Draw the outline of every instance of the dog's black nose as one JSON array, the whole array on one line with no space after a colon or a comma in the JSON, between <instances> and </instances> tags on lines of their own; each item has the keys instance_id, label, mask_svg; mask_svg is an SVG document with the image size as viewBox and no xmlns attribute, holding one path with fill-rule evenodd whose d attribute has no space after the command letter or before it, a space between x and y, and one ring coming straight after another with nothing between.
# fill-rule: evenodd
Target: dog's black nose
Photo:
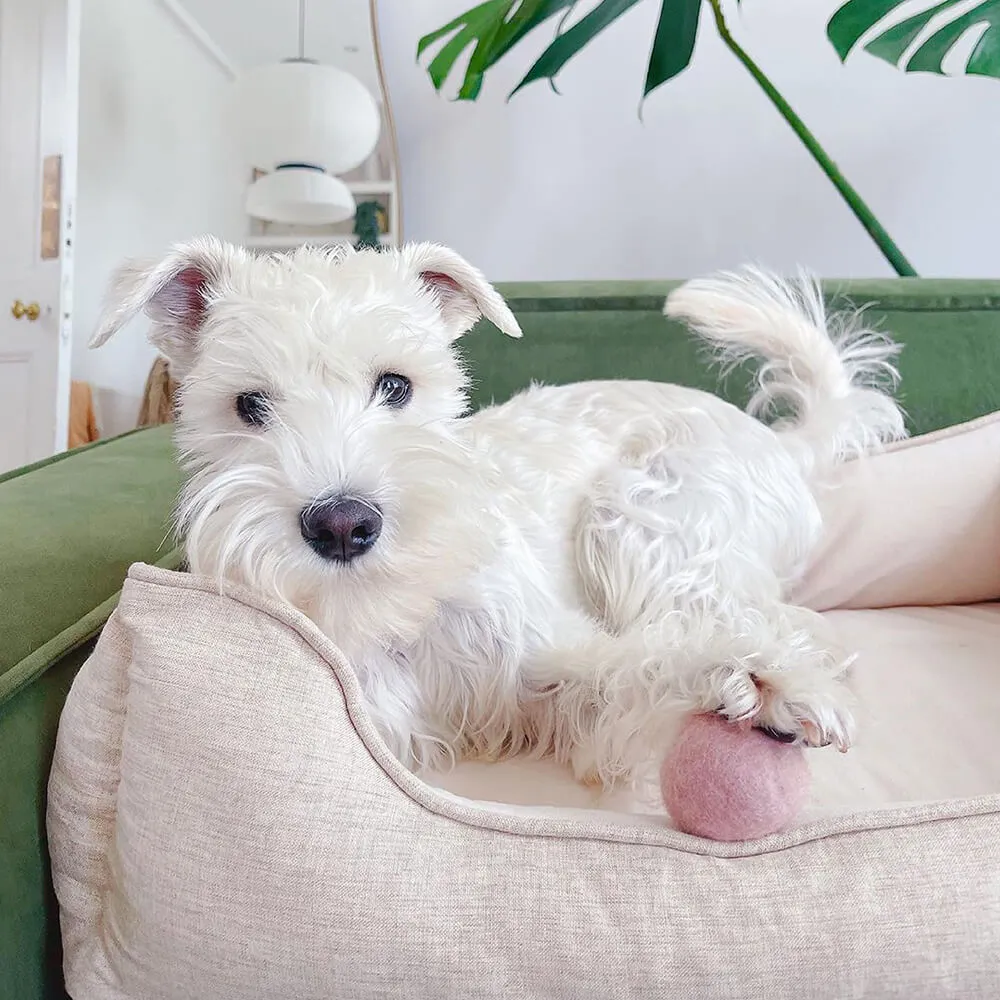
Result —
<instances>
[{"instance_id":1,"label":"dog's black nose","mask_svg":"<svg viewBox=\"0 0 1000 1000\"><path fill-rule=\"evenodd\" d=\"M338 497L305 507L300 515L300 530L305 541L323 558L338 562L348 562L372 548L381 533L383 521L381 513L374 504L349 497Z\"/></svg>"}]
</instances>

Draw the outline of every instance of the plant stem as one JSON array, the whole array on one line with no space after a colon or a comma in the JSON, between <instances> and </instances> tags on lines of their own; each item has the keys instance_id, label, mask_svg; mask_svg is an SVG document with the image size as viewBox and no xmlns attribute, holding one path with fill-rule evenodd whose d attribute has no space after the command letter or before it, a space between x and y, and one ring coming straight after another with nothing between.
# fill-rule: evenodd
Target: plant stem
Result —
<instances>
[{"instance_id":1,"label":"plant stem","mask_svg":"<svg viewBox=\"0 0 1000 1000\"><path fill-rule=\"evenodd\" d=\"M743 48L738 44L729 31L721 9L721 0L708 0L714 14L717 29L724 43L748 71L795 133L836 188L898 275L903 276L917 276L916 271L863 200L860 195L847 180L802 120Z\"/></svg>"}]
</instances>

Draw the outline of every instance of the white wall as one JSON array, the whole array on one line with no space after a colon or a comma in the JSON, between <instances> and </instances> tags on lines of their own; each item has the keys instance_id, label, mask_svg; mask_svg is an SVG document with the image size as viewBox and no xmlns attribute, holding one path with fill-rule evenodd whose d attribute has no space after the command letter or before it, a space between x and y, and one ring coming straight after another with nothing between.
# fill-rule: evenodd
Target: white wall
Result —
<instances>
[{"instance_id":1,"label":"white wall","mask_svg":"<svg viewBox=\"0 0 1000 1000\"><path fill-rule=\"evenodd\" d=\"M552 34L547 26L492 70L477 104L458 103L436 95L414 55L418 38L472 5L472 0L380 0L384 53L400 138L406 238L437 238L469 256L496 280L679 277L752 259L781 268L802 263L827 276L876 276L892 273L868 237L752 80L723 46L705 11L692 66L648 99L641 124L637 112L658 3L644 0L568 66L559 79L560 97L538 82L505 104L506 95ZM1000 276L1000 83L991 79L952 79L904 74L861 52L842 66L825 36L825 24L839 0L753 0L729 15L733 30L806 120L921 273L938 276Z\"/></svg>"},{"instance_id":2,"label":"white wall","mask_svg":"<svg viewBox=\"0 0 1000 1000\"><path fill-rule=\"evenodd\" d=\"M78 201L75 263L73 377L92 382L103 436L134 427L145 380L156 355L145 341L143 321L135 322L99 351L87 351L86 343L94 329L106 282L113 269L127 256L160 256L172 242L207 233L237 239L246 228L241 205L247 179L221 118L229 80L225 71L199 47L158 0L83 0L82 22Z\"/></svg>"}]
</instances>

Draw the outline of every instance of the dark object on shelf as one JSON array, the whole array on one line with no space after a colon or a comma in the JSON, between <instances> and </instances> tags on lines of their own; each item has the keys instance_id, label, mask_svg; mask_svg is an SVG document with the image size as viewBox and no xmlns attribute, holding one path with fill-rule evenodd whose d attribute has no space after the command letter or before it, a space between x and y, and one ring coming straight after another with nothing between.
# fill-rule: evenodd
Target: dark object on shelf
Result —
<instances>
[{"instance_id":1,"label":"dark object on shelf","mask_svg":"<svg viewBox=\"0 0 1000 1000\"><path fill-rule=\"evenodd\" d=\"M354 233L357 238L356 245L358 249L368 248L381 250L382 246L380 238L385 231L386 216L385 209L378 201L367 201L358 204L356 209Z\"/></svg>"}]
</instances>

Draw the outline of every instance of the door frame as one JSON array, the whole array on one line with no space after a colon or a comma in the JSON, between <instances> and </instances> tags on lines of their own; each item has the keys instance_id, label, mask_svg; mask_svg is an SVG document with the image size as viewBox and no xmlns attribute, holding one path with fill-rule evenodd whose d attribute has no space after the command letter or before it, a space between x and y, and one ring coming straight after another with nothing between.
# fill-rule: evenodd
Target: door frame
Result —
<instances>
[{"instance_id":1,"label":"door frame","mask_svg":"<svg viewBox=\"0 0 1000 1000\"><path fill-rule=\"evenodd\" d=\"M59 341L54 454L67 450L69 426L73 344L73 293L78 139L82 0L56 0L63 4L65 17L64 58L65 74L62 116L62 133L56 150L44 149L44 139L40 139L40 170L46 156L58 153L61 157L60 274L58 331Z\"/></svg>"}]
</instances>

